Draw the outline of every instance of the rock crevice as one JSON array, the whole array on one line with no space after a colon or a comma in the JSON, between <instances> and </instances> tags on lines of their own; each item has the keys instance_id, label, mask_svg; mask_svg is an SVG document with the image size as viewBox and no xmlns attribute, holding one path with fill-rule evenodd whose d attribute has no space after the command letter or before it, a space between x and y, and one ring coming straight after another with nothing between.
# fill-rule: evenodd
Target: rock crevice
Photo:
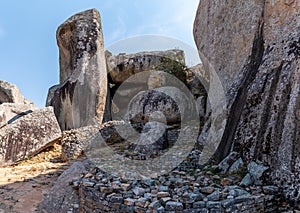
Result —
<instances>
[{"instance_id":1,"label":"rock crevice","mask_svg":"<svg viewBox=\"0 0 300 213\"><path fill-rule=\"evenodd\" d=\"M230 153L232 147L232 143L244 107L248 92L248 88L251 83L254 79L259 67L262 62L264 51L263 26L263 23L258 24L258 29L253 42L253 47L251 56L249 58L249 63L245 67L243 72L244 76L241 82L229 111L228 119L222 139L218 148L215 155L215 159L218 163L223 159ZM262 15L263 18L263 12Z\"/></svg>"},{"instance_id":2,"label":"rock crevice","mask_svg":"<svg viewBox=\"0 0 300 213\"><path fill-rule=\"evenodd\" d=\"M219 147L215 155L216 159L220 161L232 150L240 153L245 162L258 161L271 168L267 180L282 187L285 197L299 206L300 197L299 192L300 154L299 143L300 133L299 128L300 124L299 119L300 79L299 44L300 31L299 12L300 6L297 1L290 1L287 5L286 1L267 1L263 0L242 2L229 1L225 3L219 0L207 1L200 1L195 23L194 34L197 45L204 62L204 68L208 70L209 66L213 67L220 79L226 95L228 117L225 130Z\"/></svg>"}]
</instances>

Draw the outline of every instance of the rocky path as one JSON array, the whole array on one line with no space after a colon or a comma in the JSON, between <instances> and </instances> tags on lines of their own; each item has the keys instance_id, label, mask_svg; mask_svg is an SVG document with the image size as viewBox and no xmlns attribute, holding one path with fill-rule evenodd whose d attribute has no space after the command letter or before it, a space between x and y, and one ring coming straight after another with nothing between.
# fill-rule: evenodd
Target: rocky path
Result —
<instances>
[{"instance_id":1,"label":"rocky path","mask_svg":"<svg viewBox=\"0 0 300 213\"><path fill-rule=\"evenodd\" d=\"M32 158L21 162L15 165L0 168L0 213L14 212L23 213L28 213L37 212L37 206L42 201L44 193L47 193L61 173L70 166L66 163L62 163L60 159L61 147L55 144L54 146L49 148L43 152Z\"/></svg>"}]
</instances>

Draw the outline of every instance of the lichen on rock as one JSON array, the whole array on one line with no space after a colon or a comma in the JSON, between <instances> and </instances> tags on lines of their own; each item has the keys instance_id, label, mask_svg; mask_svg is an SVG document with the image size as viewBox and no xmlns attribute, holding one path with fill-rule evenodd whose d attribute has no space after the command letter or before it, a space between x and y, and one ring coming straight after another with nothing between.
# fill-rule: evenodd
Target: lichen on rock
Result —
<instances>
[{"instance_id":1,"label":"lichen on rock","mask_svg":"<svg viewBox=\"0 0 300 213\"><path fill-rule=\"evenodd\" d=\"M221 81L226 94L228 117L225 130L214 158L220 162L232 149L242 154L242 158L248 162L257 160L270 167L269 180L276 184L282 183L282 187L287 198L299 203L300 194L295 192L299 190L299 163L300 149L299 145L300 137L298 113L300 109L300 96L299 87L300 83L299 42L300 33L299 10L299 3L295 1L275 1L254 0L237 2L233 1L226 2L215 0L213 1L201 1L198 10L194 25L194 35L205 69L209 70L209 66L213 67Z\"/></svg>"},{"instance_id":2,"label":"lichen on rock","mask_svg":"<svg viewBox=\"0 0 300 213\"><path fill-rule=\"evenodd\" d=\"M59 49L60 73L60 85L52 88L49 92L47 100L47 104L54 107L55 114L62 130L67 130L95 124L102 122L106 100L107 86L107 78L105 57L104 50L104 44L100 16L99 12L95 9L91 9L74 15L67 20L58 28L56 36Z\"/></svg>"}]
</instances>

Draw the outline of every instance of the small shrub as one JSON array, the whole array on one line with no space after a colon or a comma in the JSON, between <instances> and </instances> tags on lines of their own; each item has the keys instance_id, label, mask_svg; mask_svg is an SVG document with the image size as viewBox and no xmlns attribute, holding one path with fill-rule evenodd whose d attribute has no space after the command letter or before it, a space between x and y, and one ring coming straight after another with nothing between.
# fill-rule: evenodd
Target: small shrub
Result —
<instances>
[{"instance_id":1,"label":"small shrub","mask_svg":"<svg viewBox=\"0 0 300 213\"><path fill-rule=\"evenodd\" d=\"M154 70L158 70L163 71L175 76L185 84L187 83L187 73L188 69L187 66L168 57L162 57L159 65L154 67Z\"/></svg>"}]
</instances>

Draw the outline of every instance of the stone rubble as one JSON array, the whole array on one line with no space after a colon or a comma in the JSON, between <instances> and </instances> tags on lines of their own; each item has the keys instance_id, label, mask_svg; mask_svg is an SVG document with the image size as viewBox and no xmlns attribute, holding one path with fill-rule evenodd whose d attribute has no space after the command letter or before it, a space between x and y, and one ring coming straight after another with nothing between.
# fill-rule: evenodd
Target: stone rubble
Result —
<instances>
[{"instance_id":1,"label":"stone rubble","mask_svg":"<svg viewBox=\"0 0 300 213\"><path fill-rule=\"evenodd\" d=\"M62 153L61 157L63 161L68 161L76 159L82 155L89 156L89 148L92 144L92 142L95 138L100 137L104 143L113 149L118 154L131 159L144 159L146 156L150 157L157 156L161 154L176 143L179 137L186 140L193 138L193 136L196 142L196 136L197 128L192 129L192 134L186 130L181 130L174 126L168 126L162 123L156 122L150 122L143 125L138 123L134 124L130 124L123 121L110 121L103 124L84 127L63 132L61 141L62 145ZM197 168L198 164L200 151L195 148L186 158L188 163L182 162L179 167L185 169ZM148 140L148 144L144 142ZM157 131L159 129L162 131Z\"/></svg>"},{"instance_id":2,"label":"stone rubble","mask_svg":"<svg viewBox=\"0 0 300 213\"><path fill-rule=\"evenodd\" d=\"M86 127L82 127L78 129L74 129L62 132L62 140L61 138L62 149L61 160L64 162L76 159L82 155L84 150L86 149L89 144L89 140L98 132L99 132L99 128L96 126L88 126Z\"/></svg>"},{"instance_id":3,"label":"stone rubble","mask_svg":"<svg viewBox=\"0 0 300 213\"><path fill-rule=\"evenodd\" d=\"M64 207L65 212L75 213L82 212L170 212L237 212L278 212L293 213L293 208L286 201L282 194L282 190L279 186L265 184L261 185L257 185L253 182L246 186L241 184L245 176L256 177L258 181L264 181L264 176L266 171L266 167L256 162L252 162L239 168L233 173L228 172L224 174L217 172L217 168L222 165L205 166L195 165L194 157L199 159L199 153L193 154L195 149L182 164L187 166L180 166L168 173L159 175L154 174L150 177L146 178L129 178L126 176L117 176L100 169L93 164L89 159L80 164L76 163L62 175L64 182L54 185L63 188L63 184L67 187L69 196L65 193L54 193L57 189L52 192L52 199L58 196L65 196L67 199L59 204ZM71 174L77 164L81 172L69 177L67 182L66 175ZM229 167L240 162L239 158L235 161L230 163ZM57 212L61 210L56 207ZM189 163L192 163L188 168Z\"/></svg>"},{"instance_id":4,"label":"stone rubble","mask_svg":"<svg viewBox=\"0 0 300 213\"><path fill-rule=\"evenodd\" d=\"M159 176L155 178L142 179L138 180L134 179L128 179L111 175L97 168L94 168L82 174L80 178L71 183L79 192L79 204L81 212L181 212L277 212L290 212L289 207L278 193L280 191L279 187L273 185L241 187L239 185L241 177L234 177L230 185L222 184L225 177L210 172L209 169L196 169L191 173L179 170L175 170L168 174Z\"/></svg>"}]
</instances>

